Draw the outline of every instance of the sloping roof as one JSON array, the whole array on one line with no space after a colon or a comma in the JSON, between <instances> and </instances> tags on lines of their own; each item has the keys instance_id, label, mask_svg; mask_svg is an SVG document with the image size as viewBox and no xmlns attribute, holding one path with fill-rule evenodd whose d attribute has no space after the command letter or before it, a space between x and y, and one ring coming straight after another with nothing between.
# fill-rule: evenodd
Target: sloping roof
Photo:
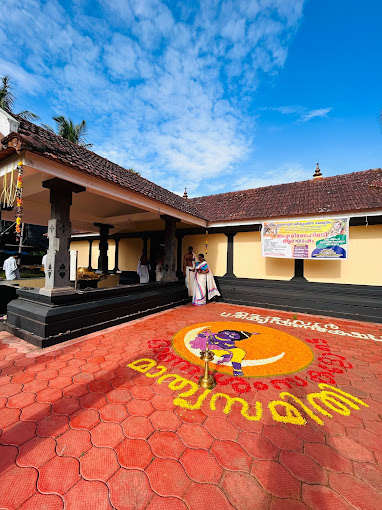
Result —
<instances>
[{"instance_id":1,"label":"sloping roof","mask_svg":"<svg viewBox=\"0 0 382 510\"><path fill-rule=\"evenodd\" d=\"M361 210L382 209L382 169L378 168L359 172L298 182L258 188L200 197L191 199L192 204L206 216L208 221L226 221L311 215L323 213L338 213Z\"/></svg>"},{"instance_id":2,"label":"sloping roof","mask_svg":"<svg viewBox=\"0 0 382 510\"><path fill-rule=\"evenodd\" d=\"M212 222L259 219L349 212L382 209L382 168L291 183L232 192L189 199L185 199L110 161L85 148L72 143L18 116L13 115L20 122L19 133L12 133L2 140L4 148L0 153L0 159L7 157L15 150L28 150L86 173L150 198L181 211Z\"/></svg>"},{"instance_id":3,"label":"sloping roof","mask_svg":"<svg viewBox=\"0 0 382 510\"><path fill-rule=\"evenodd\" d=\"M10 149L26 150L71 167L100 179L107 181L132 191L199 218L204 218L194 206L187 200L116 164L83 147L77 145L18 116L12 115L20 122L19 132L10 134L2 140L4 148L2 152L7 157L14 151Z\"/></svg>"}]
</instances>

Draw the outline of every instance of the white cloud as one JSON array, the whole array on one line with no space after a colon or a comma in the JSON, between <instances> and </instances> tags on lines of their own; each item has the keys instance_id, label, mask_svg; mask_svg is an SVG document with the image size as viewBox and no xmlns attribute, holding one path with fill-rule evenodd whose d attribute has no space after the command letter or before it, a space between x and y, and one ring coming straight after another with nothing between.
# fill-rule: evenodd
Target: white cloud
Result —
<instances>
[{"instance_id":1,"label":"white cloud","mask_svg":"<svg viewBox=\"0 0 382 510\"><path fill-rule=\"evenodd\" d=\"M311 110L306 113L302 115L300 120L303 122L306 122L314 118L321 117L326 117L329 112L333 110L332 106L327 108L322 108Z\"/></svg>"},{"instance_id":2,"label":"white cloud","mask_svg":"<svg viewBox=\"0 0 382 510\"><path fill-rule=\"evenodd\" d=\"M298 122L306 122L314 118L327 117L327 114L331 112L334 109L331 107L312 109L307 108L302 106L282 106L278 107L263 107L258 109L264 111L266 110L278 112L284 115L294 115Z\"/></svg>"},{"instance_id":3,"label":"white cloud","mask_svg":"<svg viewBox=\"0 0 382 510\"><path fill-rule=\"evenodd\" d=\"M232 190L238 190L249 189L280 184L300 181L311 178L312 174L312 170L304 169L302 165L297 163L286 163L272 170L265 171L259 167L252 175L239 178L234 182L232 184ZM261 178L257 176L261 174Z\"/></svg>"},{"instance_id":4,"label":"white cloud","mask_svg":"<svg viewBox=\"0 0 382 510\"><path fill-rule=\"evenodd\" d=\"M126 166L132 167L162 185L180 191L185 185L196 192L201 185L219 187L221 177L232 173L252 148L253 125L248 124L245 109L263 74L273 75L285 64L289 40L301 20L303 0L211 0L174 6L171 10L164 0L94 0L90 16L86 2L77 0L71 10L62 8L58 0L18 0L2 0L0 8L0 40L4 45L0 67L0 76L7 68L19 88L18 95L44 90L52 113L71 116L76 122L86 118L89 126L89 141L99 153ZM318 117L320 110L304 111L300 115Z\"/></svg>"}]
</instances>

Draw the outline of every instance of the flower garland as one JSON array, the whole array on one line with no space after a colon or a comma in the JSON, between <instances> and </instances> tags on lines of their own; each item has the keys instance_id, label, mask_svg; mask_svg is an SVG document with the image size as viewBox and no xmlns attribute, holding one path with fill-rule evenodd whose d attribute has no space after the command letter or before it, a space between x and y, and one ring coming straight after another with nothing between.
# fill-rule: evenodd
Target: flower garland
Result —
<instances>
[{"instance_id":1,"label":"flower garland","mask_svg":"<svg viewBox=\"0 0 382 510\"><path fill-rule=\"evenodd\" d=\"M208 252L208 230L206 230L205 246L205 253L207 256Z\"/></svg>"},{"instance_id":2,"label":"flower garland","mask_svg":"<svg viewBox=\"0 0 382 510\"><path fill-rule=\"evenodd\" d=\"M22 217L23 213L23 201L22 197L23 193L23 175L24 171L23 167L23 163L20 161L17 166L18 176L17 175L16 194L16 206L15 210L16 218L16 238L18 242L20 240L21 230Z\"/></svg>"}]
</instances>

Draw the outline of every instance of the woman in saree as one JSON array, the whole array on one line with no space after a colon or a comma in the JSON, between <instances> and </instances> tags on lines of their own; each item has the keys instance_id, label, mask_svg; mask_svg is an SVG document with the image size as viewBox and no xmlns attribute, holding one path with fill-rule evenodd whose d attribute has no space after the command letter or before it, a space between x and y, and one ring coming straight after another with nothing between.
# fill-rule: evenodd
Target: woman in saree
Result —
<instances>
[{"instance_id":1,"label":"woman in saree","mask_svg":"<svg viewBox=\"0 0 382 510\"><path fill-rule=\"evenodd\" d=\"M216 296L221 296L216 286L212 273L208 264L205 260L203 254L198 254L198 260L195 264L195 280L193 288L193 299L192 301L193 305L198 306L205 305L207 300L207 294L209 300Z\"/></svg>"}]
</instances>

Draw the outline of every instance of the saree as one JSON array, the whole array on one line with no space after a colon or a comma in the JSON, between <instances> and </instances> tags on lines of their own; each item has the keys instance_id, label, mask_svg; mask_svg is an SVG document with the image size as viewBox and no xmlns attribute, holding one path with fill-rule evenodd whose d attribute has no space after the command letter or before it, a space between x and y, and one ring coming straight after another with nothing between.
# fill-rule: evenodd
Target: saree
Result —
<instances>
[{"instance_id":1,"label":"saree","mask_svg":"<svg viewBox=\"0 0 382 510\"><path fill-rule=\"evenodd\" d=\"M206 261L202 262L197 262L195 265L195 271L193 291L193 297L192 304L196 306L200 306L205 305L207 300L207 295L209 300L216 296L221 296L216 286L211 270ZM197 270L200 269L204 270L208 269L210 271L207 273L198 273Z\"/></svg>"}]
</instances>

